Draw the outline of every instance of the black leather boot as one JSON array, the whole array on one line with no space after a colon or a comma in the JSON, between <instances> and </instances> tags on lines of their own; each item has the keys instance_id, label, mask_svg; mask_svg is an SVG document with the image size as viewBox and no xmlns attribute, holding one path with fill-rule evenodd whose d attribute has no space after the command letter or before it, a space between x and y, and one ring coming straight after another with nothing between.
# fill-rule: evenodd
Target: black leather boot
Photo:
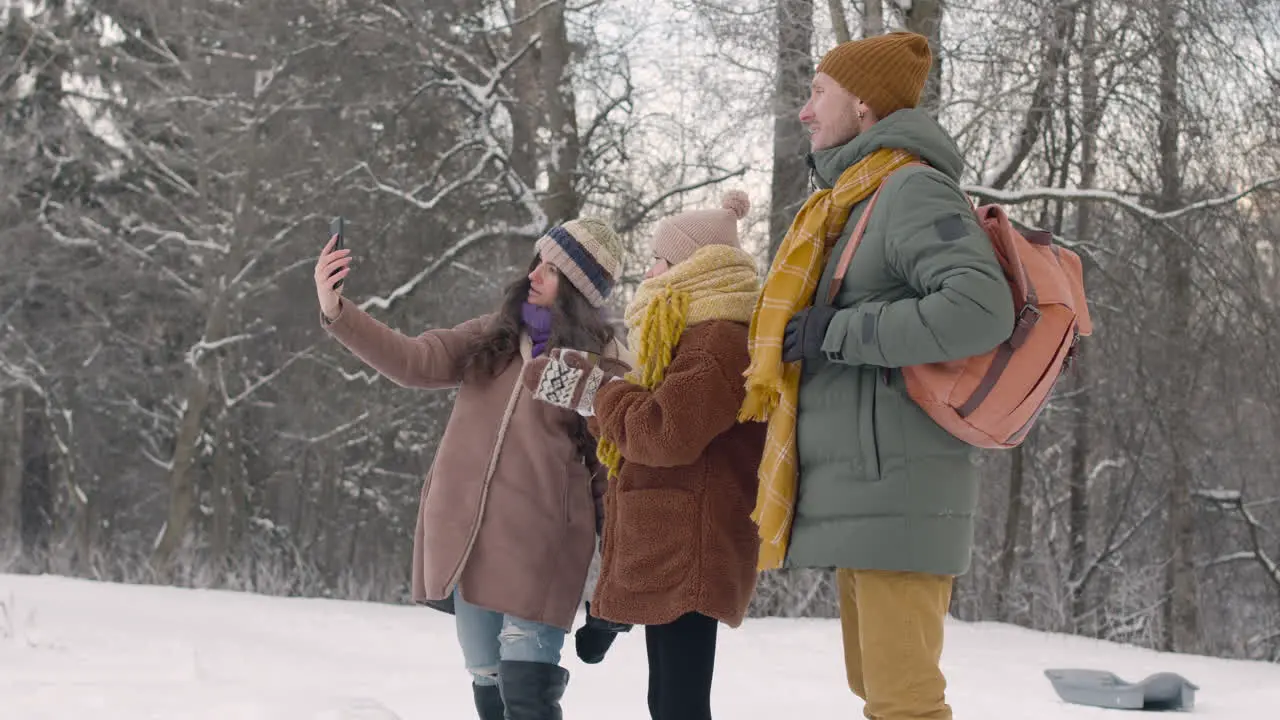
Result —
<instances>
[{"instance_id":1,"label":"black leather boot","mask_svg":"<svg viewBox=\"0 0 1280 720\"><path fill-rule=\"evenodd\" d=\"M478 685L473 683L473 691L475 704L480 720L505 720L505 707L501 695L501 691L497 685Z\"/></svg>"},{"instance_id":2,"label":"black leather boot","mask_svg":"<svg viewBox=\"0 0 1280 720\"><path fill-rule=\"evenodd\" d=\"M564 694L569 677L568 671L554 664L519 661L501 661L499 665L499 684L506 711L506 720L564 720L560 703Z\"/></svg>"}]
</instances>

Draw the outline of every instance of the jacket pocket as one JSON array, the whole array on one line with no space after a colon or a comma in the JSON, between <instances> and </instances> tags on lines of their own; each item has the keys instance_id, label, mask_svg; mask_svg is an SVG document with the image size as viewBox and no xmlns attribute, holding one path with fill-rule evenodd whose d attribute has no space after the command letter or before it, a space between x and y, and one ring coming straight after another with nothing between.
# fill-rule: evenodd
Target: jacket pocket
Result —
<instances>
[{"instance_id":1,"label":"jacket pocket","mask_svg":"<svg viewBox=\"0 0 1280 720\"><path fill-rule=\"evenodd\" d=\"M626 591L637 593L661 592L677 587L687 579L697 553L695 545L698 531L698 506L695 495L689 491L664 488L622 491L616 494L615 526L611 546L614 576L609 580Z\"/></svg>"},{"instance_id":2,"label":"jacket pocket","mask_svg":"<svg viewBox=\"0 0 1280 720\"><path fill-rule=\"evenodd\" d=\"M858 437L859 442L863 476L866 481L874 482L880 479L882 464L882 451L885 445L884 432L891 426L887 424L889 420L888 405L880 394L885 390L884 375L881 368L868 367L863 369L858 380L861 385L861 413Z\"/></svg>"}]
</instances>

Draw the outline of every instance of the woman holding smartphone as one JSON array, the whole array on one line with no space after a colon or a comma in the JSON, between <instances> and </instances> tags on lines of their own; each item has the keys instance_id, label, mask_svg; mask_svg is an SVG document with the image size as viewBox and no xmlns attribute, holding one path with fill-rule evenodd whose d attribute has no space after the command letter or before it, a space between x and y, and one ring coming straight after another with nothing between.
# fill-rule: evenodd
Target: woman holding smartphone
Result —
<instances>
[{"instance_id":1,"label":"woman holding smartphone","mask_svg":"<svg viewBox=\"0 0 1280 720\"><path fill-rule=\"evenodd\" d=\"M599 352L615 371L626 372L623 350L601 310L620 270L621 244L612 227L601 221L583 217L553 228L537 242L529 272L508 285L498 310L450 328L430 329L413 338L395 331L344 300L335 285L350 273L351 249L334 249L337 235L331 238L317 262L314 275L324 329L366 364L398 385L429 390L458 388L455 404L422 489L413 553L412 589L414 601L454 612L459 640L481 720L557 720L569 673L559 665L565 637L576 616L602 520L605 481L583 420L576 412L534 401L520 381L523 365L558 346Z\"/></svg>"}]
</instances>

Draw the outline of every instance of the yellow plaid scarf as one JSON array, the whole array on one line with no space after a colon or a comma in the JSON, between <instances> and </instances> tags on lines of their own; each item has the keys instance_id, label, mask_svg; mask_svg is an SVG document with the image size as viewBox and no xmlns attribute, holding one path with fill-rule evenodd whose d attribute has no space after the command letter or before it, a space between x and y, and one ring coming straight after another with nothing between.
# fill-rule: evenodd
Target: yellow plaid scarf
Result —
<instances>
[{"instance_id":1,"label":"yellow plaid scarf","mask_svg":"<svg viewBox=\"0 0 1280 720\"><path fill-rule=\"evenodd\" d=\"M801 363L782 364L782 343L787 323L795 313L811 305L830 250L842 234L853 206L874 192L890 173L916 159L904 150L884 149L874 152L846 170L831 189L816 191L799 211L773 261L751 321L749 340L751 364L746 372L748 392L738 419L768 421L767 439L759 471L759 488L753 518L758 525L762 544L758 561L759 571L781 567L785 558L793 519L797 488L796 425Z\"/></svg>"},{"instance_id":2,"label":"yellow plaid scarf","mask_svg":"<svg viewBox=\"0 0 1280 720\"><path fill-rule=\"evenodd\" d=\"M629 330L628 345L637 352L637 367L625 377L627 381L651 390L659 384L686 327L710 320L729 320L746 323L750 321L760 290L759 272L752 256L739 248L722 245L708 245L695 252L689 259L674 266L667 273L642 283L626 309L625 318ZM618 446L605 436L601 436L597 450L598 459L609 469L611 477L616 476L622 460Z\"/></svg>"}]
</instances>

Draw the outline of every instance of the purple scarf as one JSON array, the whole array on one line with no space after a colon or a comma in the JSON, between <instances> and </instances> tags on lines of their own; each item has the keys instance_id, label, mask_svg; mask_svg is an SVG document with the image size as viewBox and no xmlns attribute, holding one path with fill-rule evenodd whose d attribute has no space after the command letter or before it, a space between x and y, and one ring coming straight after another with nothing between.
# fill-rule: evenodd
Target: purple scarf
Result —
<instances>
[{"instance_id":1,"label":"purple scarf","mask_svg":"<svg viewBox=\"0 0 1280 720\"><path fill-rule=\"evenodd\" d=\"M546 352L546 346L551 334L552 311L545 307L526 302L522 308L522 319L525 329L529 334L533 343L532 353L535 358Z\"/></svg>"}]
</instances>

